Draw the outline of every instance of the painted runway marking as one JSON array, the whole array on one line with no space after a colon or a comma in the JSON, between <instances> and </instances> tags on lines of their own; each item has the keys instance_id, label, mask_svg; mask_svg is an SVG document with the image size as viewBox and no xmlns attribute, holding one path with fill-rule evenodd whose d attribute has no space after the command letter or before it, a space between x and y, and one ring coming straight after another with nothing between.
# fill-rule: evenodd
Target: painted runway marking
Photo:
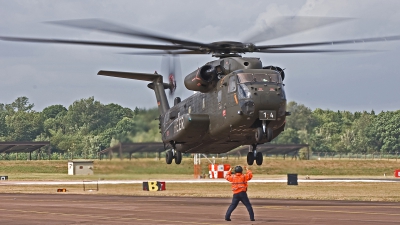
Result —
<instances>
[{"instance_id":1,"label":"painted runway marking","mask_svg":"<svg viewBox=\"0 0 400 225\"><path fill-rule=\"evenodd\" d=\"M0 207L0 211L11 212L15 212L31 214L47 214L51 215L68 216L68 217L75 216L83 217L87 218L91 218L107 220L118 220L122 221L127 220L131 221L132 220L137 220L137 221L141 220L145 220L155 222L170 222L182 224L189 224L187 223L194 224L203 224L208 225L213 224L215 225L215 223L197 222L177 221L166 220L154 219L143 219L135 217L118 217L102 216L87 214L64 213L53 212L39 211L26 210L10 209L1 209Z\"/></svg>"},{"instance_id":2,"label":"painted runway marking","mask_svg":"<svg viewBox=\"0 0 400 225\"><path fill-rule=\"evenodd\" d=\"M317 212L338 213L349 214L358 214L375 215L379 215L396 216L400 216L400 214L398 213L388 213L372 212L368 212L350 211L332 210L314 209L296 208L292 207L294 206L288 207L281 207L267 206L263 206L261 207L256 207L259 208L264 208L276 210L289 210L298 211ZM309 207L307 206L301 206L304 207ZM323 206L318 206L321 207Z\"/></svg>"}]
</instances>

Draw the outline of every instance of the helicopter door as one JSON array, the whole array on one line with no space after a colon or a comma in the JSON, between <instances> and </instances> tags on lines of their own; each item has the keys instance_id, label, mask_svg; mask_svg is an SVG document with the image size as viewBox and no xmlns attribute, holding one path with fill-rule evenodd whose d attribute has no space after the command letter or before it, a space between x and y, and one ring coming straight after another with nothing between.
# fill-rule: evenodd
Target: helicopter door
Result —
<instances>
[{"instance_id":1,"label":"helicopter door","mask_svg":"<svg viewBox=\"0 0 400 225\"><path fill-rule=\"evenodd\" d=\"M228 84L228 91L226 101L226 107L229 108L235 106L237 103L237 98L236 94L237 86L237 76L235 75L233 75L229 77Z\"/></svg>"}]
</instances>

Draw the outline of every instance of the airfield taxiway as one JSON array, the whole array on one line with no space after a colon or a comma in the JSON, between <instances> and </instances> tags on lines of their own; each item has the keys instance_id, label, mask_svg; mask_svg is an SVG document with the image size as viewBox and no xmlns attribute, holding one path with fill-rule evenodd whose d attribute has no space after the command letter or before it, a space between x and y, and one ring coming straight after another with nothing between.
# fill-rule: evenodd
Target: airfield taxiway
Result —
<instances>
[{"instance_id":1,"label":"airfield taxiway","mask_svg":"<svg viewBox=\"0 0 400 225\"><path fill-rule=\"evenodd\" d=\"M400 220L400 203L376 202L326 201L296 200L251 199L255 213L256 221L251 222L244 206L240 204L233 214L230 222L224 221L224 214L230 203L230 198L155 197L88 195L81 195L61 193L57 194L0 194L0 224L134 224L144 225L155 224L291 224L350 224L354 225L383 224L398 224Z\"/></svg>"}]
</instances>

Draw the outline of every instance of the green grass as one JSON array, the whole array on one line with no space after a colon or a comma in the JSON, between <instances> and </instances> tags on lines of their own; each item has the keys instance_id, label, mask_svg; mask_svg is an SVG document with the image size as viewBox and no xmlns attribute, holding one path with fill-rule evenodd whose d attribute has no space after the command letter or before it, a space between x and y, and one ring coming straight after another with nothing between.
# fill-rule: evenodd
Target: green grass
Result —
<instances>
[{"instance_id":1,"label":"green grass","mask_svg":"<svg viewBox=\"0 0 400 225\"><path fill-rule=\"evenodd\" d=\"M71 176L67 175L67 161L4 161L0 161L0 175L9 175L9 181L36 180L48 181L75 180L166 180L167 191L154 192L142 191L142 184L126 184L100 185L100 191L84 192L82 185L8 185L7 181L0 182L0 193L56 193L57 188L66 188L69 192L57 194L87 194L114 195L157 196L221 197L231 197L230 184L226 183L174 184L167 181L173 179L193 179L193 163L191 159L185 158L181 165L172 164L167 166L164 160L144 159L121 160L117 159L111 160L94 160L94 175L87 175ZM396 195L400 189L400 182L390 183L343 183L339 182L321 183L305 183L300 180L298 186L289 186L284 183L249 183L249 197L254 198L312 199L321 200L347 200L370 201L400 201L400 195ZM251 165L254 175L254 179L273 178L286 179L286 173L298 173L300 178L309 175L312 179L323 177L335 178L346 177L361 178L365 177L382 178L384 173L389 177L393 177L393 171L400 168L400 161L390 160L351 160L347 159L306 160L287 160L271 158L265 158L262 166ZM246 158L231 158L229 159L216 159L216 164L246 165ZM208 173L208 161L202 158L202 173Z\"/></svg>"},{"instance_id":2,"label":"green grass","mask_svg":"<svg viewBox=\"0 0 400 225\"><path fill-rule=\"evenodd\" d=\"M186 157L180 165L173 164L167 165L163 159L159 160L153 159L132 159L132 161L115 159L113 160L94 160L94 176L67 176L67 160L13 161L0 160L0 175L8 175L10 179L23 180L52 180L97 179L105 179L109 180L114 179L149 179L162 177L166 179L184 179L193 178L193 174L194 168L192 159ZM296 173L300 176L306 175L313 176L333 176L337 177L350 176L366 177L371 176L378 176L383 177L383 173L389 176L393 176L393 171L400 168L400 161L390 160L350 160L346 159L322 160L300 160L265 158L262 166L250 166L256 176L260 178L267 177L282 177L289 173ZM239 165L246 166L246 159L244 158L216 159L216 164L229 164L232 166ZM208 174L208 166L209 162L205 159L202 159L202 173Z\"/></svg>"}]
</instances>

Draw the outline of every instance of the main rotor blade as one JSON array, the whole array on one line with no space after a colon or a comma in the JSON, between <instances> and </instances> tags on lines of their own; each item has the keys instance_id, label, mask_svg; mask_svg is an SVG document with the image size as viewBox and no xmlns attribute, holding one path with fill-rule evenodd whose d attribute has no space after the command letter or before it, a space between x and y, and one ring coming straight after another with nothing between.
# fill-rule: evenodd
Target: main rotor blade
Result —
<instances>
[{"instance_id":1,"label":"main rotor blade","mask_svg":"<svg viewBox=\"0 0 400 225\"><path fill-rule=\"evenodd\" d=\"M136 55L168 55L166 54L173 55L177 55L194 54L210 54L207 52L192 50L188 51L184 50L180 51L156 51L138 52L131 52L121 53L119 54Z\"/></svg>"},{"instance_id":2,"label":"main rotor blade","mask_svg":"<svg viewBox=\"0 0 400 225\"><path fill-rule=\"evenodd\" d=\"M281 37L286 36L308 30L325 26L341 22L352 20L352 18L328 17L321 17L299 16L293 17L280 17L274 21L270 24L263 24L262 30L253 34L242 42L247 43L256 43L269 40L275 39Z\"/></svg>"},{"instance_id":3,"label":"main rotor blade","mask_svg":"<svg viewBox=\"0 0 400 225\"><path fill-rule=\"evenodd\" d=\"M261 50L265 49L284 48L302 47L313 46L333 45L348 44L366 43L373 42L393 41L400 40L400 35L395 35L397 36L378 37L372 38L359 39L343 40L336 41L318 42L303 43L295 44L272 45L256 46L256 48Z\"/></svg>"},{"instance_id":4,"label":"main rotor blade","mask_svg":"<svg viewBox=\"0 0 400 225\"><path fill-rule=\"evenodd\" d=\"M259 51L259 53L325 53L346 52L371 52L368 50L305 50L287 49L267 49Z\"/></svg>"},{"instance_id":5,"label":"main rotor blade","mask_svg":"<svg viewBox=\"0 0 400 225\"><path fill-rule=\"evenodd\" d=\"M0 36L0 40L9 41L25 42L46 43L70 44L83 45L90 45L99 46L114 47L137 48L145 49L168 50L172 50L191 49L196 50L197 48L190 47L186 46L174 45L166 45L144 44L126 43L110 42L88 41L67 40L59 39L52 39L32 38L10 37L4 36Z\"/></svg>"},{"instance_id":6,"label":"main rotor blade","mask_svg":"<svg viewBox=\"0 0 400 225\"><path fill-rule=\"evenodd\" d=\"M137 28L133 29L125 26L98 19L79 19L75 20L51 21L46 23L64 26L83 29L95 30L103 32L122 35L126 36L143 37L143 38L157 40L171 43L176 44L192 46L203 46L207 48L208 44L197 42L190 41L169 37L165 36L167 35L156 34L149 31L140 30Z\"/></svg>"}]
</instances>

